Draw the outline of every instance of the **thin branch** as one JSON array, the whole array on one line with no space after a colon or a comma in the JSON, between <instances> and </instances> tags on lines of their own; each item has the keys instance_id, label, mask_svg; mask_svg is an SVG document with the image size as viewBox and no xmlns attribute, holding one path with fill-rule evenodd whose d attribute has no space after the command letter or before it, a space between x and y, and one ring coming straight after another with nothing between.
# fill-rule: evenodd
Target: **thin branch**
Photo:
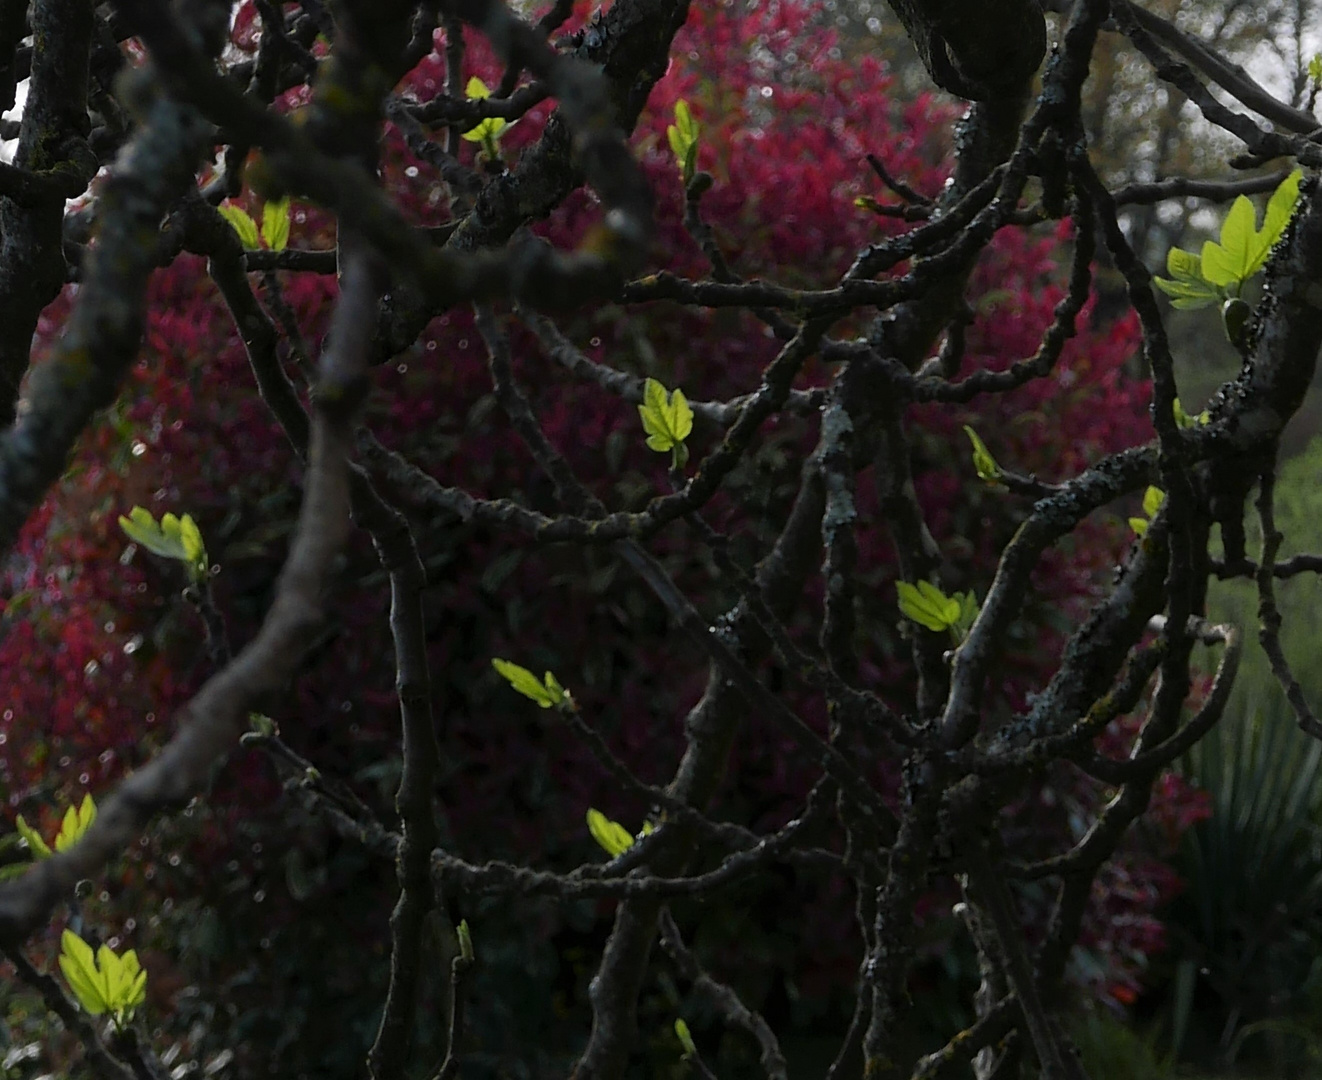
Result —
<instances>
[{"instance_id":1,"label":"thin branch","mask_svg":"<svg viewBox=\"0 0 1322 1080\"><path fill-rule=\"evenodd\" d=\"M460 937L460 952L451 960L451 974L449 992L449 1015L447 1025L446 1053L433 1080L452 1080L458 1074L460 1057L458 1048L464 1027L464 993L466 977L474 962L472 956L465 954L463 942L467 939Z\"/></svg>"},{"instance_id":2,"label":"thin branch","mask_svg":"<svg viewBox=\"0 0 1322 1080\"><path fill-rule=\"evenodd\" d=\"M1213 181L1179 177L1144 183L1132 183L1118 189L1112 195L1117 206L1150 204L1171 199L1197 198L1218 203L1231 202L1240 195L1250 195L1274 191L1288 175L1288 171L1278 170L1258 176L1226 181Z\"/></svg>"},{"instance_id":3,"label":"thin branch","mask_svg":"<svg viewBox=\"0 0 1322 1080\"><path fill-rule=\"evenodd\" d=\"M769 1080L787 1080L788 1074L786 1062L775 1035L762 1016L743 1002L733 988L717 980L706 971L686 944L669 910L663 909L659 921L661 943L684 977L693 984L695 989L712 1003L728 1023L747 1032L758 1043L761 1067Z\"/></svg>"},{"instance_id":4,"label":"thin branch","mask_svg":"<svg viewBox=\"0 0 1322 1080\"><path fill-rule=\"evenodd\" d=\"M755 846L731 853L709 872L687 876L667 877L629 872L629 865L589 865L561 874L494 860L477 865L440 850L432 853L433 871L455 891L466 896L551 896L563 902L592 898L649 898L660 900L670 897L705 896L739 882L756 870L783 858L801 844L800 834L807 831L809 817L796 818L775 833L761 838ZM648 853L641 846L648 843L654 851L665 846L668 831L682 826L665 824L637 844L639 860Z\"/></svg>"},{"instance_id":5,"label":"thin branch","mask_svg":"<svg viewBox=\"0 0 1322 1080\"><path fill-rule=\"evenodd\" d=\"M1008 997L998 1002L973 1024L957 1033L942 1048L919 1059L910 1080L944 1080L970 1061L982 1050L1003 1040L1012 1030L1019 1014L1018 1003L1012 998Z\"/></svg>"},{"instance_id":6,"label":"thin branch","mask_svg":"<svg viewBox=\"0 0 1322 1080\"><path fill-rule=\"evenodd\" d=\"M1314 738L1322 739L1322 725L1309 704L1301 686L1294 676L1280 641L1282 618L1275 601L1274 588L1275 557L1284 538L1275 525L1274 508L1275 472L1268 468L1261 475L1257 508L1262 529L1262 544L1256 580L1258 594L1259 642L1268 658L1272 672L1284 691L1301 729Z\"/></svg>"},{"instance_id":7,"label":"thin branch","mask_svg":"<svg viewBox=\"0 0 1322 1080\"><path fill-rule=\"evenodd\" d=\"M1025 949L1021 926L1004 879L982 851L975 848L970 855L971 867L969 875L970 894L987 913L1003 958L1005 976L1022 1010L1032 1044L1046 1080L1087 1080L1077 1057L1063 1044L1038 995L1036 979Z\"/></svg>"},{"instance_id":8,"label":"thin branch","mask_svg":"<svg viewBox=\"0 0 1322 1080\"><path fill-rule=\"evenodd\" d=\"M643 401L645 379L592 360L583 353L564 335L550 318L540 313L526 309L516 312L520 321L534 333L550 357L577 376L588 379L627 402L637 404ZM723 426L733 424L754 397L753 392L725 401L689 400L689 405L696 416ZM785 403L785 411L800 416L817 415L825 398L825 391L820 388L807 390L791 389Z\"/></svg>"},{"instance_id":9,"label":"thin branch","mask_svg":"<svg viewBox=\"0 0 1322 1080\"><path fill-rule=\"evenodd\" d=\"M876 154L870 153L865 156L869 165L886 186L907 203L925 207L930 207L935 200L922 195L906 183L890 174L881 160Z\"/></svg>"},{"instance_id":10,"label":"thin branch","mask_svg":"<svg viewBox=\"0 0 1322 1080\"><path fill-rule=\"evenodd\" d=\"M1230 63L1215 51L1181 30L1170 21L1128 0L1111 0L1111 8L1123 32L1132 34L1134 27L1140 28L1214 81L1224 90L1279 127L1300 134L1312 136L1318 134L1319 124L1317 118L1310 113L1290 107L1261 87L1242 66Z\"/></svg>"}]
</instances>

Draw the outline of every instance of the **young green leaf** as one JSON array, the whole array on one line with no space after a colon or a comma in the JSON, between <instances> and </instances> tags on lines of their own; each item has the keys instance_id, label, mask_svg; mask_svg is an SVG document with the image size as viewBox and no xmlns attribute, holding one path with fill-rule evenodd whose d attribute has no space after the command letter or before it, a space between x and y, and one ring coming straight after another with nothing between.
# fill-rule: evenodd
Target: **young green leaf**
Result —
<instances>
[{"instance_id":1,"label":"young green leaf","mask_svg":"<svg viewBox=\"0 0 1322 1080\"><path fill-rule=\"evenodd\" d=\"M185 560L196 578L205 577L209 570L209 566L205 547L198 527L190 515L186 514L176 520L178 528L178 538L185 555ZM162 530L165 531L174 515L166 513L162 520Z\"/></svg>"},{"instance_id":2,"label":"young green leaf","mask_svg":"<svg viewBox=\"0 0 1322 1080\"><path fill-rule=\"evenodd\" d=\"M964 425L963 429L971 441L973 448L973 462L977 476L988 483L997 484L1001 482L1003 474L999 466L976 431L970 425Z\"/></svg>"},{"instance_id":3,"label":"young green leaf","mask_svg":"<svg viewBox=\"0 0 1322 1080\"><path fill-rule=\"evenodd\" d=\"M682 1018L677 1018L674 1023L674 1031L683 1049L685 1057L696 1055L697 1049L688 1026Z\"/></svg>"},{"instance_id":4,"label":"young green leaf","mask_svg":"<svg viewBox=\"0 0 1322 1080\"><path fill-rule=\"evenodd\" d=\"M260 240L257 224L249 214L239 206L231 204L219 206L219 212L231 225L235 231L243 247L247 249L256 249L260 247Z\"/></svg>"},{"instance_id":5,"label":"young green leaf","mask_svg":"<svg viewBox=\"0 0 1322 1080\"><path fill-rule=\"evenodd\" d=\"M469 924L466 919L462 919L456 928L461 960L471 964L475 956Z\"/></svg>"},{"instance_id":6,"label":"young green leaf","mask_svg":"<svg viewBox=\"0 0 1322 1080\"><path fill-rule=\"evenodd\" d=\"M1145 492L1142 505L1144 512L1150 519L1155 516L1164 502L1165 494L1162 490L1154 486L1149 486Z\"/></svg>"},{"instance_id":7,"label":"young green leaf","mask_svg":"<svg viewBox=\"0 0 1322 1080\"><path fill-rule=\"evenodd\" d=\"M1177 282L1200 283L1204 282L1201 266L1201 256L1197 253L1178 248L1170 248L1167 257L1167 270Z\"/></svg>"},{"instance_id":8,"label":"young green leaf","mask_svg":"<svg viewBox=\"0 0 1322 1080\"><path fill-rule=\"evenodd\" d=\"M209 563L200 531L190 515L185 514L181 519L172 513L165 513L158 524L150 511L135 505L128 517L120 516L118 520L121 528L130 539L158 556L186 563L194 580L202 580L209 571Z\"/></svg>"},{"instance_id":9,"label":"young green leaf","mask_svg":"<svg viewBox=\"0 0 1322 1080\"><path fill-rule=\"evenodd\" d=\"M1309 60L1307 68L1307 74L1310 80L1315 83L1322 83L1322 54L1316 54Z\"/></svg>"},{"instance_id":10,"label":"young green leaf","mask_svg":"<svg viewBox=\"0 0 1322 1080\"><path fill-rule=\"evenodd\" d=\"M1222 224L1219 243L1209 240L1203 244L1201 259L1201 269L1206 280L1217 286L1236 285L1246 280L1256 269L1256 215L1252 204L1247 196L1241 195L1236 198Z\"/></svg>"},{"instance_id":11,"label":"young green leaf","mask_svg":"<svg viewBox=\"0 0 1322 1080\"><path fill-rule=\"evenodd\" d=\"M22 814L16 817L15 827L18 833L24 840L35 859L49 858L52 854L51 849L37 831L27 824Z\"/></svg>"},{"instance_id":12,"label":"young green leaf","mask_svg":"<svg viewBox=\"0 0 1322 1080\"><path fill-rule=\"evenodd\" d=\"M107 1011L106 988L103 973L99 970L91 946L67 928L62 934L62 952L59 958L59 964L71 989L85 1011L93 1015L101 1015Z\"/></svg>"},{"instance_id":13,"label":"young green leaf","mask_svg":"<svg viewBox=\"0 0 1322 1080\"><path fill-rule=\"evenodd\" d=\"M915 585L902 581L896 583L899 608L904 616L935 632L951 629L958 624L963 608L961 600L948 597L931 583L924 580Z\"/></svg>"},{"instance_id":14,"label":"young green leaf","mask_svg":"<svg viewBox=\"0 0 1322 1080\"><path fill-rule=\"evenodd\" d=\"M647 378L644 387L644 402L637 407L646 433L648 447L658 452L673 451L675 467L682 467L687 460L687 449L683 442L692 431L693 414L682 391L678 389L668 394L665 387L655 379Z\"/></svg>"},{"instance_id":15,"label":"young green leaf","mask_svg":"<svg viewBox=\"0 0 1322 1080\"><path fill-rule=\"evenodd\" d=\"M633 845L634 838L624 827L593 808L589 808L586 817L588 828L593 838L611 858L617 857Z\"/></svg>"},{"instance_id":16,"label":"young green leaf","mask_svg":"<svg viewBox=\"0 0 1322 1080\"><path fill-rule=\"evenodd\" d=\"M473 128L461 135L464 140L480 143L488 156L493 159L498 156L498 140L509 124L499 117L489 117L482 120ZM466 97L470 100L482 100L490 97L490 91L484 81L476 76L469 78L466 88Z\"/></svg>"},{"instance_id":17,"label":"young green leaf","mask_svg":"<svg viewBox=\"0 0 1322 1080\"><path fill-rule=\"evenodd\" d=\"M682 180L686 186L692 180L696 167L696 155L700 134L699 126L692 116L691 111L686 101L681 99L676 103L674 112L675 123L667 127L667 136L670 147L680 165Z\"/></svg>"},{"instance_id":18,"label":"young green leaf","mask_svg":"<svg viewBox=\"0 0 1322 1080\"><path fill-rule=\"evenodd\" d=\"M1242 194L1235 200L1222 225L1219 243L1206 241L1202 250L1201 270L1203 277L1213 285L1237 288L1264 267L1272 248L1283 233L1297 204L1302 173L1295 169L1278 187L1270 198L1261 230L1256 227L1256 214L1250 200Z\"/></svg>"},{"instance_id":19,"label":"young green leaf","mask_svg":"<svg viewBox=\"0 0 1322 1080\"><path fill-rule=\"evenodd\" d=\"M1293 214L1299 198L1299 189L1303 176L1302 170L1296 168L1278 186L1270 198L1266 208L1262 232L1268 251L1276 243L1283 234Z\"/></svg>"},{"instance_id":20,"label":"young green leaf","mask_svg":"<svg viewBox=\"0 0 1322 1080\"><path fill-rule=\"evenodd\" d=\"M1149 528L1151 519L1156 515L1165 499L1165 495L1162 490L1154 486L1149 486L1145 492L1142 505L1145 517L1130 517L1127 522L1138 537L1144 537Z\"/></svg>"},{"instance_id":21,"label":"young green leaf","mask_svg":"<svg viewBox=\"0 0 1322 1080\"><path fill-rule=\"evenodd\" d=\"M1205 241L1200 254L1174 248L1167 253L1167 268L1170 278L1154 278L1154 284L1172 298L1173 306L1180 308L1197 308L1237 297L1244 283L1264 266L1272 248L1282 235L1297 205L1302 171L1294 170L1274 191L1268 202L1261 229L1256 226L1256 211L1247 196L1238 196L1223 222L1218 241ZM1233 343L1242 340L1240 333L1247 318L1237 306L1226 320L1227 332Z\"/></svg>"},{"instance_id":22,"label":"young green leaf","mask_svg":"<svg viewBox=\"0 0 1322 1080\"><path fill-rule=\"evenodd\" d=\"M103 944L94 956L91 946L71 930L65 929L61 939L62 948L59 964L67 982L83 1009L91 1015L110 1014L117 1027L121 1027L145 999L146 972L141 969L134 950L128 950L121 957Z\"/></svg>"},{"instance_id":23,"label":"young green leaf","mask_svg":"<svg viewBox=\"0 0 1322 1080\"><path fill-rule=\"evenodd\" d=\"M290 203L288 197L275 201L268 201L263 208L261 235L270 249L274 251L284 250L288 242L290 231Z\"/></svg>"},{"instance_id":24,"label":"young green leaf","mask_svg":"<svg viewBox=\"0 0 1322 1080\"><path fill-rule=\"evenodd\" d=\"M1189 415L1184 409L1178 397L1174 400L1173 413L1178 427L1186 429L1210 423L1210 412L1205 409L1196 416Z\"/></svg>"},{"instance_id":25,"label":"young green leaf","mask_svg":"<svg viewBox=\"0 0 1322 1080\"><path fill-rule=\"evenodd\" d=\"M546 690L553 698L556 704L558 705L570 698L569 693L558 681L552 672L546 671L544 674L544 686Z\"/></svg>"},{"instance_id":26,"label":"young green leaf","mask_svg":"<svg viewBox=\"0 0 1322 1080\"><path fill-rule=\"evenodd\" d=\"M77 809L71 806L66 809L59 832L55 838L53 847L56 852L63 852L75 844L87 831L96 819L97 809L92 796L88 792Z\"/></svg>"},{"instance_id":27,"label":"young green leaf","mask_svg":"<svg viewBox=\"0 0 1322 1080\"><path fill-rule=\"evenodd\" d=\"M1220 295L1217 289L1205 283L1194 284L1172 281L1159 277L1154 277L1154 284L1171 298L1172 306L1177 309L1186 310L1194 310L1211 306L1219 301Z\"/></svg>"},{"instance_id":28,"label":"young green leaf","mask_svg":"<svg viewBox=\"0 0 1322 1080\"><path fill-rule=\"evenodd\" d=\"M967 636L980 611L980 607L974 592L972 590L955 595L954 599L960 603L960 612L958 618L951 628L955 636L961 641Z\"/></svg>"},{"instance_id":29,"label":"young green leaf","mask_svg":"<svg viewBox=\"0 0 1322 1080\"><path fill-rule=\"evenodd\" d=\"M558 707L569 701L570 696L550 671L546 672L543 680L539 680L532 672L510 661L494 657L491 662L496 671L506 679L512 689L537 703L541 708L551 708Z\"/></svg>"},{"instance_id":30,"label":"young green leaf","mask_svg":"<svg viewBox=\"0 0 1322 1080\"><path fill-rule=\"evenodd\" d=\"M1167 254L1167 269L1171 279L1156 277L1154 281L1158 288L1172 297L1173 306L1182 309L1194 309L1212 305L1220 300L1220 291L1203 277L1200 254L1173 247Z\"/></svg>"},{"instance_id":31,"label":"young green leaf","mask_svg":"<svg viewBox=\"0 0 1322 1080\"><path fill-rule=\"evenodd\" d=\"M17 832L26 842L35 859L49 858L53 853L62 852L73 846L81 838L96 819L97 809L92 796L88 793L77 808L71 805L66 810L52 845L48 845L36 830L27 824L22 815L18 816L15 823Z\"/></svg>"},{"instance_id":32,"label":"young green leaf","mask_svg":"<svg viewBox=\"0 0 1322 1080\"><path fill-rule=\"evenodd\" d=\"M1249 324L1252 313L1252 309L1248 303L1239 297L1233 297L1222 303L1221 312L1223 327L1228 341L1237 348L1245 347L1249 334Z\"/></svg>"}]
</instances>

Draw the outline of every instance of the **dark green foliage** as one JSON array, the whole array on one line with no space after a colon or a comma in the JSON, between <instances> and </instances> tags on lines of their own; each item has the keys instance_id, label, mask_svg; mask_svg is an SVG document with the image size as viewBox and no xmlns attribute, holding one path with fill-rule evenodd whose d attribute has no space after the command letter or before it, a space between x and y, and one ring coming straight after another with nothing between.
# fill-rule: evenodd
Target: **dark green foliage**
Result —
<instances>
[{"instance_id":1,"label":"dark green foliage","mask_svg":"<svg viewBox=\"0 0 1322 1080\"><path fill-rule=\"evenodd\" d=\"M1173 967L1171 1029L1172 1045L1192 1059L1228 1064L1243 1050L1251 1056L1269 1053L1275 1065L1287 1064L1258 1040L1246 1046L1252 1024L1294 1016L1310 1005L1322 983L1322 848L1322 745L1299 732L1283 699L1276 695L1265 700L1259 708L1227 719L1191 752L1186 763L1187 776L1210 794L1213 814L1186 834L1179 867L1188 887L1169 910Z\"/></svg>"}]
</instances>

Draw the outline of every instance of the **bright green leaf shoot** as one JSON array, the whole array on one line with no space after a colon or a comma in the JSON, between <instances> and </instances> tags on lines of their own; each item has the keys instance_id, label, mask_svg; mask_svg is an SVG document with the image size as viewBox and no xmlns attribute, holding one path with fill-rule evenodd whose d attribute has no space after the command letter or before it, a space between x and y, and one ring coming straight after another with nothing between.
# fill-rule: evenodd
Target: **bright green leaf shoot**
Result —
<instances>
[{"instance_id":1,"label":"bright green leaf shoot","mask_svg":"<svg viewBox=\"0 0 1322 1080\"><path fill-rule=\"evenodd\" d=\"M677 1018L674 1023L674 1030L677 1038L683 1048L685 1057L689 1057L697 1054L697 1049L687 1024L682 1018Z\"/></svg>"},{"instance_id":2,"label":"bright green leaf shoot","mask_svg":"<svg viewBox=\"0 0 1322 1080\"><path fill-rule=\"evenodd\" d=\"M498 658L492 658L492 665L499 674L506 679L512 689L537 703L541 708L555 708L567 704L572 700L568 691L564 689L552 673L546 672L543 680L539 680L532 672L510 661Z\"/></svg>"},{"instance_id":3,"label":"bright green leaf shoot","mask_svg":"<svg viewBox=\"0 0 1322 1080\"><path fill-rule=\"evenodd\" d=\"M1237 297L1232 297L1224 302L1221 308L1223 327L1228 341L1238 349L1244 349L1247 345L1252 314L1252 308L1246 301Z\"/></svg>"},{"instance_id":4,"label":"bright green leaf shoot","mask_svg":"<svg viewBox=\"0 0 1322 1080\"><path fill-rule=\"evenodd\" d=\"M1310 60L1307 67L1307 72L1309 79L1316 83L1322 83L1322 54L1316 54Z\"/></svg>"},{"instance_id":5,"label":"bright green leaf shoot","mask_svg":"<svg viewBox=\"0 0 1322 1080\"><path fill-rule=\"evenodd\" d=\"M1153 279L1158 288L1172 298L1172 306L1178 309L1193 310L1211 306L1219 301L1219 292L1216 288L1204 283L1193 284L1168 280L1157 276Z\"/></svg>"},{"instance_id":6,"label":"bright green leaf shoot","mask_svg":"<svg viewBox=\"0 0 1322 1080\"><path fill-rule=\"evenodd\" d=\"M1165 493L1160 489L1154 486L1149 486L1145 492L1142 505L1144 512L1150 519L1156 515L1165 500Z\"/></svg>"},{"instance_id":7,"label":"bright green leaf shoot","mask_svg":"<svg viewBox=\"0 0 1322 1080\"><path fill-rule=\"evenodd\" d=\"M71 847L81 838L96 819L97 809L94 801L89 792L78 807L68 806L62 819L61 826L51 846L47 844L37 831L27 824L22 815L18 816L15 823L17 831L27 844L35 859L49 858L54 853L64 851Z\"/></svg>"},{"instance_id":8,"label":"bright green leaf shoot","mask_svg":"<svg viewBox=\"0 0 1322 1080\"><path fill-rule=\"evenodd\" d=\"M97 809L92 796L88 792L77 809L72 806L67 808L53 846L56 852L62 852L73 846L87 831L95 820L97 815Z\"/></svg>"},{"instance_id":9,"label":"bright green leaf shoot","mask_svg":"<svg viewBox=\"0 0 1322 1080\"><path fill-rule=\"evenodd\" d=\"M1295 169L1277 188L1269 200L1262 228L1257 227L1255 210L1247 196L1241 195L1234 202L1222 225L1219 243L1205 242L1202 251L1201 266L1203 277L1213 285L1238 288L1264 266L1272 248L1282 235L1297 203L1302 172Z\"/></svg>"},{"instance_id":10,"label":"bright green leaf shoot","mask_svg":"<svg viewBox=\"0 0 1322 1080\"><path fill-rule=\"evenodd\" d=\"M1246 195L1236 199L1222 224L1219 241L1205 241L1200 254L1174 248L1167 253L1167 268L1170 278L1154 278L1155 285L1171 297L1176 308L1201 308L1239 294L1244 283L1263 268L1273 247L1284 233L1298 201L1302 172L1296 169L1281 182L1269 199L1261 228L1257 227L1255 207Z\"/></svg>"},{"instance_id":11,"label":"bright green leaf shoot","mask_svg":"<svg viewBox=\"0 0 1322 1080\"><path fill-rule=\"evenodd\" d=\"M1299 190L1303 175L1301 170L1295 169L1282 182L1273 193L1268 202L1265 213L1262 232L1267 241L1268 251L1278 241L1283 234L1293 214L1299 198Z\"/></svg>"},{"instance_id":12,"label":"bright green leaf shoot","mask_svg":"<svg viewBox=\"0 0 1322 1080\"><path fill-rule=\"evenodd\" d=\"M145 999L146 972L142 970L133 950L128 950L122 956L116 955L107 945L102 945L94 956L91 946L71 930L66 929L61 938L62 948L59 964L67 982L83 1009L91 1015L110 1014L117 1027L122 1027L131 1017L133 1012Z\"/></svg>"},{"instance_id":13,"label":"bright green leaf shoot","mask_svg":"<svg viewBox=\"0 0 1322 1080\"><path fill-rule=\"evenodd\" d=\"M470 928L467 920L463 918L456 928L457 936L460 949L460 957L466 963L472 964L475 956Z\"/></svg>"},{"instance_id":14,"label":"bright green leaf shoot","mask_svg":"<svg viewBox=\"0 0 1322 1080\"><path fill-rule=\"evenodd\" d=\"M1154 486L1149 486L1145 492L1142 505L1145 517L1130 517L1127 522L1138 537L1144 537L1149 529L1150 522L1160 509L1165 499L1165 493L1160 489Z\"/></svg>"},{"instance_id":15,"label":"bright green leaf shoot","mask_svg":"<svg viewBox=\"0 0 1322 1080\"><path fill-rule=\"evenodd\" d=\"M30 864L25 861L7 861L4 865L0 865L0 883L14 879L23 875L27 870ZM16 833L0 835L0 853L6 853L11 850L15 851L24 846L24 840L20 833Z\"/></svg>"},{"instance_id":16,"label":"bright green leaf shoot","mask_svg":"<svg viewBox=\"0 0 1322 1080\"><path fill-rule=\"evenodd\" d=\"M24 840L35 859L48 858L54 853L37 831L27 824L23 816L19 814L15 823L17 832Z\"/></svg>"},{"instance_id":17,"label":"bright green leaf shoot","mask_svg":"<svg viewBox=\"0 0 1322 1080\"><path fill-rule=\"evenodd\" d=\"M616 858L633 845L634 838L624 827L593 808L589 808L586 817L588 828L593 838L611 858Z\"/></svg>"},{"instance_id":18,"label":"bright green leaf shoot","mask_svg":"<svg viewBox=\"0 0 1322 1080\"><path fill-rule=\"evenodd\" d=\"M1171 276L1171 280L1155 277L1154 284L1172 298L1173 307L1183 309L1194 309L1209 306L1219 301L1221 292L1202 277L1201 255L1178 248L1171 248L1167 257L1167 271Z\"/></svg>"},{"instance_id":19,"label":"bright green leaf shoot","mask_svg":"<svg viewBox=\"0 0 1322 1080\"><path fill-rule=\"evenodd\" d=\"M282 251L287 247L290 231L290 203L287 197L277 201L268 202L264 205L261 229L261 236L272 251Z\"/></svg>"},{"instance_id":20,"label":"bright green leaf shoot","mask_svg":"<svg viewBox=\"0 0 1322 1080\"><path fill-rule=\"evenodd\" d=\"M1256 234L1256 212L1248 196L1239 195L1221 225L1220 242L1204 241L1201 257L1201 268L1205 279L1213 285L1227 286L1246 281L1258 267L1256 263L1257 246L1254 242Z\"/></svg>"},{"instance_id":21,"label":"bright green leaf shoot","mask_svg":"<svg viewBox=\"0 0 1322 1080\"><path fill-rule=\"evenodd\" d=\"M556 704L560 704L570 697L567 690L561 686L552 672L546 671L544 674L544 685L546 690L555 700Z\"/></svg>"},{"instance_id":22,"label":"bright green leaf shoot","mask_svg":"<svg viewBox=\"0 0 1322 1080\"><path fill-rule=\"evenodd\" d=\"M975 593L972 590L955 595L954 599L960 603L960 612L958 618L951 628L955 637L961 641L967 636L978 616L980 609Z\"/></svg>"},{"instance_id":23,"label":"bright green leaf shoot","mask_svg":"<svg viewBox=\"0 0 1322 1080\"><path fill-rule=\"evenodd\" d=\"M1210 420L1210 412L1205 409L1195 416L1190 416L1183 408L1180 401L1177 397L1174 401L1173 414L1178 427L1185 429L1208 424Z\"/></svg>"},{"instance_id":24,"label":"bright green leaf shoot","mask_svg":"<svg viewBox=\"0 0 1322 1080\"><path fill-rule=\"evenodd\" d=\"M674 106L675 123L667 127L667 136L670 147L680 165L682 179L686 187L692 179L696 168L696 156L700 134L699 126L692 116L690 108L685 100L681 99Z\"/></svg>"},{"instance_id":25,"label":"bright green leaf shoot","mask_svg":"<svg viewBox=\"0 0 1322 1080\"><path fill-rule=\"evenodd\" d=\"M1178 428L1183 429L1188 429L1194 427L1196 423L1195 418L1189 415L1184 409L1179 398L1175 397L1173 404L1173 416Z\"/></svg>"},{"instance_id":26,"label":"bright green leaf shoot","mask_svg":"<svg viewBox=\"0 0 1322 1080\"><path fill-rule=\"evenodd\" d=\"M935 632L954 629L960 621L963 605L960 599L948 597L937 587L924 580L918 582L916 586L907 582L897 582L896 586L900 611L907 618Z\"/></svg>"},{"instance_id":27,"label":"bright green leaf shoot","mask_svg":"<svg viewBox=\"0 0 1322 1080\"><path fill-rule=\"evenodd\" d=\"M980 479L988 483L997 484L1001 482L1003 474L999 466L976 431L970 425L964 425L963 429L971 441L973 448L973 462L976 472Z\"/></svg>"},{"instance_id":28,"label":"bright green leaf shoot","mask_svg":"<svg viewBox=\"0 0 1322 1080\"><path fill-rule=\"evenodd\" d=\"M693 414L682 391L677 389L668 394L666 389L658 380L647 378L644 387L644 402L637 407L646 433L648 447L658 452L672 451L673 464L681 469L687 461L687 448L683 443L692 430Z\"/></svg>"},{"instance_id":29,"label":"bright green leaf shoot","mask_svg":"<svg viewBox=\"0 0 1322 1080\"><path fill-rule=\"evenodd\" d=\"M509 126L506 120L496 117L489 117L482 120L473 128L461 135L464 140L480 143L486 155L494 161L499 155L498 139ZM466 88L466 97L470 100L482 100L490 97L490 91L484 81L476 76L472 76L468 82Z\"/></svg>"},{"instance_id":30,"label":"bright green leaf shoot","mask_svg":"<svg viewBox=\"0 0 1322 1080\"><path fill-rule=\"evenodd\" d=\"M244 249L256 249L260 247L259 231L256 223L250 215L238 205L227 204L219 207L219 212L231 225L235 231Z\"/></svg>"},{"instance_id":31,"label":"bright green leaf shoot","mask_svg":"<svg viewBox=\"0 0 1322 1080\"><path fill-rule=\"evenodd\" d=\"M128 517L119 516L119 524L129 539L157 555L186 563L195 582L204 579L209 571L209 562L200 531L190 515L186 514L181 518L171 513L165 513L158 524L150 512L144 508L135 505Z\"/></svg>"}]
</instances>

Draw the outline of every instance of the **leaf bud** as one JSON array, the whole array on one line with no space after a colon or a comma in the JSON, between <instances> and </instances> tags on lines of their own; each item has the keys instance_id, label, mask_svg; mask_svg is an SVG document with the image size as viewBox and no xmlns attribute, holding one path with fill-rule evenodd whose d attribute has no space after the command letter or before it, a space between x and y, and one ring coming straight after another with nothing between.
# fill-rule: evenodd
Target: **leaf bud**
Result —
<instances>
[{"instance_id":1,"label":"leaf bud","mask_svg":"<svg viewBox=\"0 0 1322 1080\"><path fill-rule=\"evenodd\" d=\"M1221 311L1225 332L1228 340L1238 349L1242 349L1247 341L1249 320L1252 313L1250 305L1241 298L1230 298L1223 303Z\"/></svg>"}]
</instances>

